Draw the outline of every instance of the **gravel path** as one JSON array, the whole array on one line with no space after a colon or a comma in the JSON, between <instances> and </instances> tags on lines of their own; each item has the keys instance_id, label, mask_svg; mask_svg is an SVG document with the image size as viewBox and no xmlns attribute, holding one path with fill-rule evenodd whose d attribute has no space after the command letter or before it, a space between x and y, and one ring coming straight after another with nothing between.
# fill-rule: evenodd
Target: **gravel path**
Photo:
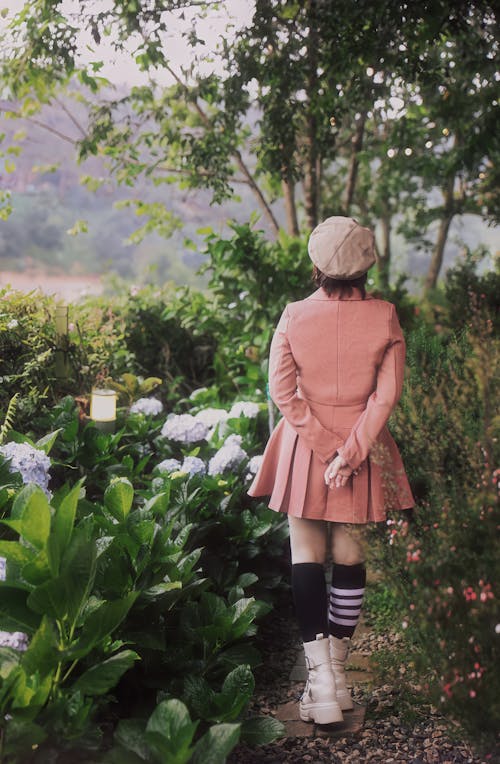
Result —
<instances>
[{"instance_id":1,"label":"gravel path","mask_svg":"<svg viewBox=\"0 0 500 764\"><path fill-rule=\"evenodd\" d=\"M289 737L255 749L240 744L229 757L226 764L275 764L282 762L289 764L326 764L371 762L378 763L404 762L411 764L499 764L500 750L482 756L468 744L457 739L457 730L452 734L454 727L431 706L420 705L408 709L408 700L401 698L398 690L367 673L365 681L358 682L353 692L354 700L367 706L364 726L360 732L342 737ZM256 672L257 690L251 709L252 713L276 715L278 707L292 700L298 700L304 683L290 683L289 674L296 661L299 640L290 606L284 605L272 614L260 630L260 648L263 654L263 664ZM367 656L377 649L399 641L396 635L389 640L362 629L353 641L352 662L356 663L356 655Z\"/></svg>"}]
</instances>

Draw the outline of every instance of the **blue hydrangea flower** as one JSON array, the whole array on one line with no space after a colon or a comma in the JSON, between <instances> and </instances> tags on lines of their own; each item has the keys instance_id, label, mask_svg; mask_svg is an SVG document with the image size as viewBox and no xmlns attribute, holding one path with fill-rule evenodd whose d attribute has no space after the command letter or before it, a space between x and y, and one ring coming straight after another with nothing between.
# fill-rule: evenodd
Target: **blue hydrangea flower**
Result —
<instances>
[{"instance_id":1,"label":"blue hydrangea flower","mask_svg":"<svg viewBox=\"0 0 500 764\"><path fill-rule=\"evenodd\" d=\"M181 471L187 473L191 476L198 475L205 475L207 471L206 463L201 459L197 457L191 456L187 456L184 460L180 468Z\"/></svg>"},{"instance_id":2,"label":"blue hydrangea flower","mask_svg":"<svg viewBox=\"0 0 500 764\"><path fill-rule=\"evenodd\" d=\"M145 416L157 416L163 412L163 405L161 401L152 397L150 398L141 398L134 402L130 408L130 414L141 414Z\"/></svg>"},{"instance_id":3,"label":"blue hydrangea flower","mask_svg":"<svg viewBox=\"0 0 500 764\"><path fill-rule=\"evenodd\" d=\"M22 632L9 632L0 630L0 647L10 647L20 651L25 651L28 646L28 635Z\"/></svg>"},{"instance_id":4,"label":"blue hydrangea flower","mask_svg":"<svg viewBox=\"0 0 500 764\"><path fill-rule=\"evenodd\" d=\"M223 409L209 407L200 411L195 415L195 419L203 423L208 427L214 427L221 422L228 420L229 415L227 411Z\"/></svg>"},{"instance_id":5,"label":"blue hydrangea flower","mask_svg":"<svg viewBox=\"0 0 500 764\"><path fill-rule=\"evenodd\" d=\"M206 438L208 431L207 426L190 414L183 414L179 415L171 414L167 419L161 430L161 434L167 439L187 444L195 443Z\"/></svg>"},{"instance_id":6,"label":"blue hydrangea flower","mask_svg":"<svg viewBox=\"0 0 500 764\"><path fill-rule=\"evenodd\" d=\"M6 578L6 558L2 557L0 557L0 580L4 581Z\"/></svg>"},{"instance_id":7,"label":"blue hydrangea flower","mask_svg":"<svg viewBox=\"0 0 500 764\"><path fill-rule=\"evenodd\" d=\"M181 464L179 460L173 458L169 458L164 460L157 465L156 464L156 469L161 472L173 472L181 470Z\"/></svg>"},{"instance_id":8,"label":"blue hydrangea flower","mask_svg":"<svg viewBox=\"0 0 500 764\"><path fill-rule=\"evenodd\" d=\"M241 462L248 458L247 454L241 447L241 436L237 435L231 435L226 440L224 444L210 460L208 468L209 475L214 476L223 473L227 471L236 469Z\"/></svg>"},{"instance_id":9,"label":"blue hydrangea flower","mask_svg":"<svg viewBox=\"0 0 500 764\"><path fill-rule=\"evenodd\" d=\"M257 417L260 409L259 404L249 401L242 401L234 403L229 413L229 418L237 418L241 416L248 418L253 418Z\"/></svg>"},{"instance_id":10,"label":"blue hydrangea flower","mask_svg":"<svg viewBox=\"0 0 500 764\"><path fill-rule=\"evenodd\" d=\"M24 484L36 483L50 499L51 495L48 489L48 483L50 478L48 471L51 465L50 459L43 451L32 446L27 443L21 443L11 442L4 445L0 446L0 455L9 461L9 471L12 473L20 473Z\"/></svg>"}]
</instances>

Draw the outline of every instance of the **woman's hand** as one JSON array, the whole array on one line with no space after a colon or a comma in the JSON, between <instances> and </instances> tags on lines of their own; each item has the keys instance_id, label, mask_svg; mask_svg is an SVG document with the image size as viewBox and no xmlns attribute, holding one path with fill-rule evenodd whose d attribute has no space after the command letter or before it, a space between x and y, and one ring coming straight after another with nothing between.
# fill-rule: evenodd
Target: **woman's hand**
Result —
<instances>
[{"instance_id":1,"label":"woman's hand","mask_svg":"<svg viewBox=\"0 0 500 764\"><path fill-rule=\"evenodd\" d=\"M330 488L337 488L344 487L353 473L353 471L344 459L338 454L331 463L327 467L324 474L325 484Z\"/></svg>"}]
</instances>

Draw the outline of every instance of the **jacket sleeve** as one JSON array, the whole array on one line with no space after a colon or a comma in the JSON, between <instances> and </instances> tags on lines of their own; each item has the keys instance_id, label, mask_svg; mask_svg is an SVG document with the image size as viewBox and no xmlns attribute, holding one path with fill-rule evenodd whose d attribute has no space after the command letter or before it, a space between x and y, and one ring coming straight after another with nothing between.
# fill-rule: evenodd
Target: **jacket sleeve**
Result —
<instances>
[{"instance_id":1,"label":"jacket sleeve","mask_svg":"<svg viewBox=\"0 0 500 764\"><path fill-rule=\"evenodd\" d=\"M405 344L404 339L394 306L392 304L389 320L389 341L377 372L376 388L369 398L365 409L353 426L345 444L338 449L338 452L354 470L367 458L373 444L387 422L401 395L403 383L405 356Z\"/></svg>"},{"instance_id":2,"label":"jacket sleeve","mask_svg":"<svg viewBox=\"0 0 500 764\"><path fill-rule=\"evenodd\" d=\"M318 456L325 463L329 462L343 441L341 437L323 427L319 421L314 415L306 401L298 397L297 386L297 369L288 338L288 328L290 320L289 309L285 308L274 334L271 345L269 363L269 387L271 397L287 421L297 433Z\"/></svg>"}]
</instances>

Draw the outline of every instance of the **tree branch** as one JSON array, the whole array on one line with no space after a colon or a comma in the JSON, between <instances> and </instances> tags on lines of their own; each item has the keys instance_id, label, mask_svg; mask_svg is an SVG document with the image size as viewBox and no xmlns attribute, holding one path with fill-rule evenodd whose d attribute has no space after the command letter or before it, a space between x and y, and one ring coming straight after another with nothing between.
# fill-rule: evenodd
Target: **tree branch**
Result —
<instances>
[{"instance_id":1,"label":"tree branch","mask_svg":"<svg viewBox=\"0 0 500 764\"><path fill-rule=\"evenodd\" d=\"M47 124L35 118L24 115L9 102L1 100L0 103L0 112L10 113L15 115L17 117L23 119L44 129L74 146L77 144L77 140L67 135Z\"/></svg>"},{"instance_id":2,"label":"tree branch","mask_svg":"<svg viewBox=\"0 0 500 764\"><path fill-rule=\"evenodd\" d=\"M73 114L61 100L56 96L54 99L66 114L81 133L84 138L87 138L87 133L86 131Z\"/></svg>"},{"instance_id":3,"label":"tree branch","mask_svg":"<svg viewBox=\"0 0 500 764\"><path fill-rule=\"evenodd\" d=\"M274 215L269 204L262 193L246 164L239 150L234 147L233 154L240 171L246 179L248 185L256 197L260 206L276 234L279 233L280 226ZM210 119L204 110L200 105L197 99L188 99L188 103L192 104L198 114L206 126L210 128ZM167 63L166 68L181 88L182 88L186 95L189 95L189 89L187 85Z\"/></svg>"}]
</instances>

